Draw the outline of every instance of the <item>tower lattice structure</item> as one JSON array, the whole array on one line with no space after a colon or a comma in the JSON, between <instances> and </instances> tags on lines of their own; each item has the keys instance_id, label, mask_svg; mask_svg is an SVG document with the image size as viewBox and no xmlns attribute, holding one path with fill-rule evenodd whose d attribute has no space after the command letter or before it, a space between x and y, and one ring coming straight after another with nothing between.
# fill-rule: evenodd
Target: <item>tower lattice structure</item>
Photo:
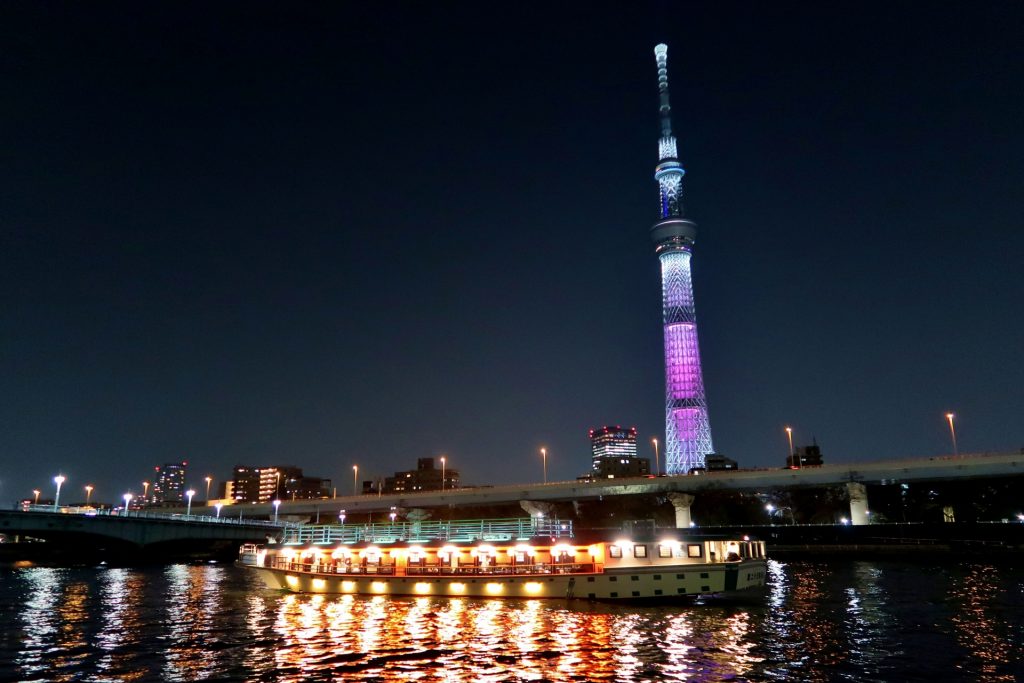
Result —
<instances>
[{"instance_id":1,"label":"tower lattice structure","mask_svg":"<svg viewBox=\"0 0 1024 683\"><path fill-rule=\"evenodd\" d=\"M682 187L684 171L678 158L677 141L672 132L667 69L667 45L655 46L660 104L659 162L654 173L660 189L660 218L651 229L651 236L661 265L666 389L665 460L668 474L685 474L693 468L704 468L706 454L714 453L701 367L691 274L691 257L697 231L694 223L684 217Z\"/></svg>"}]
</instances>

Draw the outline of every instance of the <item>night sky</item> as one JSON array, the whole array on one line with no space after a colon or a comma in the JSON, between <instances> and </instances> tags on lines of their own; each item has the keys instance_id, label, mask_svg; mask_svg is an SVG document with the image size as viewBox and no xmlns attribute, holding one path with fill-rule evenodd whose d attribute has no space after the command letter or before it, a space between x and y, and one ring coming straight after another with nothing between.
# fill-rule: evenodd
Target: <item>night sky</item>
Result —
<instances>
[{"instance_id":1,"label":"night sky","mask_svg":"<svg viewBox=\"0 0 1024 683\"><path fill-rule=\"evenodd\" d=\"M414 467L416 458L445 454L467 484L540 481L540 446L549 448L549 479L571 479L589 469L588 429L605 424L637 426L645 446L664 431L659 269L647 231L657 216L657 88L653 46L668 42L674 124L685 169L686 214L700 227L692 266L705 380L715 448L749 467L782 466L787 449L783 425L792 425L798 446L816 437L828 463L950 453L945 412L954 410L961 453L1024 447L1024 59L1024 5L1018 2L948 3L534 4L450 3L68 3L10 1L0 7L0 503L53 491L53 475L68 475L61 501L82 500L87 482L97 487L94 499L113 501L151 476L154 465L187 459L196 490L209 473L220 483L236 464L294 464L351 492L353 463L368 478Z\"/></svg>"}]
</instances>

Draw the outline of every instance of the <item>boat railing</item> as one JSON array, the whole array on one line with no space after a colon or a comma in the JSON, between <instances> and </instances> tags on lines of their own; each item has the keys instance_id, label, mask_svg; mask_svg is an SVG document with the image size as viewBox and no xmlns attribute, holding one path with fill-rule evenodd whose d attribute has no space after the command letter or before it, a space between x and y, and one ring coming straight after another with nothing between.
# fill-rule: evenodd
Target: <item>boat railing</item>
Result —
<instances>
[{"instance_id":1,"label":"boat railing","mask_svg":"<svg viewBox=\"0 0 1024 683\"><path fill-rule=\"evenodd\" d=\"M407 576L497 576L553 574L583 574L594 573L598 567L593 563L536 563L514 565L504 564L448 566L431 565L425 566L405 566L400 573ZM364 565L330 564L302 562L276 557L270 561L270 568L302 573L352 575L396 575L398 568L393 564L370 564Z\"/></svg>"},{"instance_id":2,"label":"boat railing","mask_svg":"<svg viewBox=\"0 0 1024 683\"><path fill-rule=\"evenodd\" d=\"M323 544L368 542L372 543L444 541L502 541L525 540L540 536L548 536L556 538L571 538L573 534L573 525L571 520L539 518L513 518L509 519L495 519L401 522L358 524L304 525L286 529L283 542L289 544Z\"/></svg>"},{"instance_id":3,"label":"boat railing","mask_svg":"<svg viewBox=\"0 0 1024 683\"><path fill-rule=\"evenodd\" d=\"M482 566L461 566L457 567L443 566L407 566L404 573L409 576L439 576L462 575L508 575L531 574L562 574L593 573L595 569L595 563L538 563L534 564L522 564L510 565L502 564Z\"/></svg>"},{"instance_id":4,"label":"boat railing","mask_svg":"<svg viewBox=\"0 0 1024 683\"><path fill-rule=\"evenodd\" d=\"M282 558L275 558L271 564L271 568L303 573L332 574L394 575L397 568L393 565L368 565L336 566L304 562L289 561Z\"/></svg>"}]
</instances>

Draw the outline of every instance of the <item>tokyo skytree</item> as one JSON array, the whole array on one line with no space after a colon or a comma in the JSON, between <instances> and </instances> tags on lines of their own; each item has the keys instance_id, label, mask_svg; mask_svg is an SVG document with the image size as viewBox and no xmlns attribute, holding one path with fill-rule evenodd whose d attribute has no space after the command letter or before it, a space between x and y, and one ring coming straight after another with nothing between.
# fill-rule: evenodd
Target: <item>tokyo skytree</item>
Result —
<instances>
[{"instance_id":1,"label":"tokyo skytree","mask_svg":"<svg viewBox=\"0 0 1024 683\"><path fill-rule=\"evenodd\" d=\"M677 141L672 132L667 69L667 45L659 44L655 49L660 100L660 118L659 159L655 172L660 191L660 217L650 232L661 265L666 391L665 458L667 474L686 474L691 468L704 468L706 455L713 452L713 447L701 367L690 265L692 250L696 236L696 225L684 217L682 190L684 171L678 159Z\"/></svg>"}]
</instances>

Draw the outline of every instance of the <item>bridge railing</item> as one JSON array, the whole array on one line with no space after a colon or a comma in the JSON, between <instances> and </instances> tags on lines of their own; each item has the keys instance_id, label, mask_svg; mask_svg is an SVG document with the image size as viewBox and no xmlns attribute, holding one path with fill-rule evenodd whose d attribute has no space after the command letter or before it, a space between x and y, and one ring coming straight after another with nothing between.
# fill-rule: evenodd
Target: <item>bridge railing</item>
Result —
<instances>
[{"instance_id":1,"label":"bridge railing","mask_svg":"<svg viewBox=\"0 0 1024 683\"><path fill-rule=\"evenodd\" d=\"M54 512L95 517L114 517L136 519L168 520L179 522L195 522L250 526L264 526L275 529L287 528L301 526L292 522L265 520L228 516L215 516L181 513L161 512L146 510L130 510L126 513L123 509L102 509L84 506L61 506L54 510L54 505L27 505L26 512Z\"/></svg>"}]
</instances>

